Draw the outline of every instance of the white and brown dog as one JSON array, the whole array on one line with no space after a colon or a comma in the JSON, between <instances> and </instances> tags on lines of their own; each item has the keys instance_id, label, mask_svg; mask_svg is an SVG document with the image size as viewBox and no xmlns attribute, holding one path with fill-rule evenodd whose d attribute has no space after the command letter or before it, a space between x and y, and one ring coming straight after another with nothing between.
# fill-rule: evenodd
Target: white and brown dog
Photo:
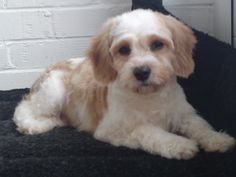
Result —
<instances>
[{"instance_id":1,"label":"white and brown dog","mask_svg":"<svg viewBox=\"0 0 236 177\"><path fill-rule=\"evenodd\" d=\"M188 159L194 156L198 151L198 144L206 151L213 151L224 152L233 147L235 143L235 139L224 133L215 131L204 119L200 117L186 100L183 90L176 81L176 76L187 77L194 71L194 63L192 59L192 50L196 42L193 32L186 26L172 17L148 10L135 10L108 20L97 35L93 39L86 59L70 59L52 66L48 68L32 87L30 92L15 109L14 120L18 130L25 134L36 134L46 132L56 127L65 126L71 126L83 131L91 132L96 139L118 146L125 146L135 149L139 148L154 154L158 154L167 158ZM179 133L187 137L180 136L173 133Z\"/></svg>"}]
</instances>

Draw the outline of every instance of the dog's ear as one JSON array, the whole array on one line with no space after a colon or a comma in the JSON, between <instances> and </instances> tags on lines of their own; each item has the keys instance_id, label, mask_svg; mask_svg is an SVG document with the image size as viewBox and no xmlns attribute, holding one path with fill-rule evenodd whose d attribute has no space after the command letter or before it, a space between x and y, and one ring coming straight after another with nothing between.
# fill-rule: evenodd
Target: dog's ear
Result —
<instances>
[{"instance_id":1,"label":"dog's ear","mask_svg":"<svg viewBox=\"0 0 236 177\"><path fill-rule=\"evenodd\" d=\"M92 62L93 67L94 75L97 80L103 84L108 84L116 78L117 73L112 66L113 60L111 55L109 51L111 45L112 39L110 33L115 24L114 19L109 19L102 27L100 31L92 40L89 48L87 52L88 57Z\"/></svg>"},{"instance_id":2,"label":"dog's ear","mask_svg":"<svg viewBox=\"0 0 236 177\"><path fill-rule=\"evenodd\" d=\"M172 34L172 38L174 45L174 54L175 56L172 61L173 65L176 75L186 78L194 71L194 62L192 58L193 47L194 48L197 41L194 35L192 30L181 22L171 16L165 16L165 20L164 20L168 28L171 32Z\"/></svg>"}]
</instances>

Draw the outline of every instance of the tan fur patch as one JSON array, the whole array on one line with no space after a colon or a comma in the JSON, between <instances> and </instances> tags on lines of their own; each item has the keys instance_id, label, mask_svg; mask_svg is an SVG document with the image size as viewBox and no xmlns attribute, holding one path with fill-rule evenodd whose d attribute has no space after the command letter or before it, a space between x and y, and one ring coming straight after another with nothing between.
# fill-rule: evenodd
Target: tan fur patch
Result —
<instances>
[{"instance_id":1,"label":"tan fur patch","mask_svg":"<svg viewBox=\"0 0 236 177\"><path fill-rule=\"evenodd\" d=\"M107 109L107 99L106 101L107 95L107 87L102 87L92 90L90 94L89 95L87 104L90 112L91 114L92 119L91 124L91 130L94 131L97 127L104 114Z\"/></svg>"},{"instance_id":2,"label":"tan fur patch","mask_svg":"<svg viewBox=\"0 0 236 177\"><path fill-rule=\"evenodd\" d=\"M60 62L56 64L49 66L46 70L34 83L31 88L30 93L28 96L30 99L30 95L36 92L37 92L40 87L40 86L43 82L47 80L50 75L51 70L52 71L59 70L65 72L70 72L73 70L70 67L70 63L67 61L63 61L61 62Z\"/></svg>"},{"instance_id":3,"label":"tan fur patch","mask_svg":"<svg viewBox=\"0 0 236 177\"><path fill-rule=\"evenodd\" d=\"M87 131L93 132L97 127L100 120L102 119L103 115L107 108L107 99L106 101L107 93L107 87L99 84L95 79L93 74L91 60L87 59L81 64L81 66L75 69L71 75L69 84L67 84L67 93L68 95L64 106L64 110L62 111L62 115L69 125L76 127L80 126L81 122L79 121L78 114L76 110L78 105L77 104L79 100L82 103L87 107L87 111L89 114L86 121L88 124L83 128Z\"/></svg>"},{"instance_id":4,"label":"tan fur patch","mask_svg":"<svg viewBox=\"0 0 236 177\"><path fill-rule=\"evenodd\" d=\"M195 45L197 41L194 35L192 30L181 22L171 16L166 16L162 14L158 13L157 14L159 19L163 19L162 21L168 28L171 31L172 35L172 39L174 43L174 53L175 55L172 62L176 73L179 76L186 78L193 72L194 68L194 62L192 58L192 52Z\"/></svg>"},{"instance_id":5,"label":"tan fur patch","mask_svg":"<svg viewBox=\"0 0 236 177\"><path fill-rule=\"evenodd\" d=\"M114 27L115 23L113 19L111 19L103 25L102 29L93 39L91 43L91 45L87 52L88 58L92 59L93 71L94 69L94 74L97 80L104 84L108 84L109 83L115 79L117 74L113 67L112 66L112 57L109 51L109 50L111 46L111 42L112 40L109 34L110 34L111 29Z\"/></svg>"}]
</instances>

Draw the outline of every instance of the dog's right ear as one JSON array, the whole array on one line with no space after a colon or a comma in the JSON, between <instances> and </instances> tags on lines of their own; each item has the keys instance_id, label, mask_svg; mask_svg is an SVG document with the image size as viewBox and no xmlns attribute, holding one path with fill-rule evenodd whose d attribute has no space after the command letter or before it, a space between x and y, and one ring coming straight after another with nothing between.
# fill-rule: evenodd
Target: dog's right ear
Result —
<instances>
[{"instance_id":1,"label":"dog's right ear","mask_svg":"<svg viewBox=\"0 0 236 177\"><path fill-rule=\"evenodd\" d=\"M109 50L111 46L112 38L110 34L111 31L115 24L114 19L109 19L102 27L102 28L98 34L93 38L89 48L87 52L88 57L92 62L95 79L96 79L100 82L106 85L115 80L117 73L112 66L113 62L113 60Z\"/></svg>"}]
</instances>

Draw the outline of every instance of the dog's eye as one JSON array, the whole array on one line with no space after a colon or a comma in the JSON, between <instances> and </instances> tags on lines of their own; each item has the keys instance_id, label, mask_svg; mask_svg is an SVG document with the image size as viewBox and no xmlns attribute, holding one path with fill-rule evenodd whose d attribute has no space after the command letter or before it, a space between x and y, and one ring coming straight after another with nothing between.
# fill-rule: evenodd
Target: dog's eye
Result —
<instances>
[{"instance_id":1,"label":"dog's eye","mask_svg":"<svg viewBox=\"0 0 236 177\"><path fill-rule=\"evenodd\" d=\"M127 46L124 46L120 48L118 52L122 55L126 56L130 54L131 53L131 49Z\"/></svg>"},{"instance_id":2,"label":"dog's eye","mask_svg":"<svg viewBox=\"0 0 236 177\"><path fill-rule=\"evenodd\" d=\"M150 48L153 52L154 51L161 49L164 45L162 42L159 41L155 41L151 44Z\"/></svg>"}]
</instances>

